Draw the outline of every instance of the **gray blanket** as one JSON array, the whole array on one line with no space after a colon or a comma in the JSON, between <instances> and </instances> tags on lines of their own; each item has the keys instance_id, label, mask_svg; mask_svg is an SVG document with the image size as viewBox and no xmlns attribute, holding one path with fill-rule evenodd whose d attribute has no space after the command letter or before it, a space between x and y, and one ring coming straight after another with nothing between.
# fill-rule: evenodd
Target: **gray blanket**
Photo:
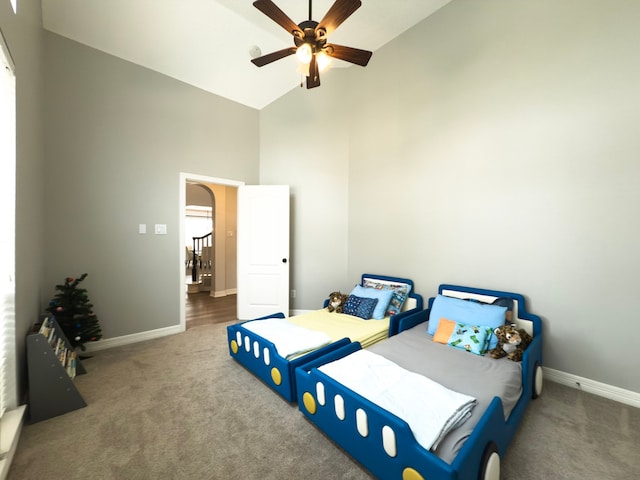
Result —
<instances>
[{"instance_id":1,"label":"gray blanket","mask_svg":"<svg viewBox=\"0 0 640 480\"><path fill-rule=\"evenodd\" d=\"M501 398L505 408L505 421L522 393L521 364L504 358L496 360L486 356L480 356L432 341L433 337L427 334L427 324L425 323L403 332L375 345L367 349L382 356L406 369L425 376L450 389L476 398L478 402L471 417L462 425L448 434L438 447L435 453L446 462L451 463L492 400L496 395Z\"/></svg>"}]
</instances>

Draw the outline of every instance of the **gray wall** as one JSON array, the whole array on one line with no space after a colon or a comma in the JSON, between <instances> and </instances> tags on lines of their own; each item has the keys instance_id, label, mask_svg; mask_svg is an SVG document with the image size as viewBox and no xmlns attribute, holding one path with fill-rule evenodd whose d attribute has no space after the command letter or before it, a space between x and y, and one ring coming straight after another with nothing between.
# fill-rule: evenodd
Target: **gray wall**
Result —
<instances>
[{"instance_id":1,"label":"gray wall","mask_svg":"<svg viewBox=\"0 0 640 480\"><path fill-rule=\"evenodd\" d=\"M261 157L260 164L260 184L290 184L291 198L290 286L297 291L297 297L290 302L290 309L318 309L330 292L354 285L347 275L348 259L348 198L349 118L340 102L344 96L342 92L343 82L327 80L321 87L311 90L297 89L261 111L260 122ZM330 73L337 80L345 74L337 70Z\"/></svg>"},{"instance_id":2,"label":"gray wall","mask_svg":"<svg viewBox=\"0 0 640 480\"><path fill-rule=\"evenodd\" d=\"M213 95L157 73L50 33L45 32L46 56L46 193L45 219L46 233L44 285L51 287L40 299L44 304L54 292L52 287L67 277L90 273L84 284L100 321L106 339L179 324L179 307L184 295L184 277L180 265L179 219L183 214L179 207L179 173L184 172L253 183L258 181L259 137L259 115L257 111ZM167 224L168 234L164 236L153 235L153 224ZM147 223L148 235L137 234L139 223Z\"/></svg>"},{"instance_id":3,"label":"gray wall","mask_svg":"<svg viewBox=\"0 0 640 480\"><path fill-rule=\"evenodd\" d=\"M334 287L348 289L363 271L410 276L421 293L432 296L441 282L521 292L528 297L530 309L545 320L545 364L549 367L640 393L640 362L633 334L637 317L632 307L640 264L638 209L640 202L640 137L636 131L640 121L640 57L636 51L640 42L640 3L620 0L469 1L455 0L428 19L375 53L367 69L353 67L346 73L335 70L323 77L323 86L312 92L296 91L261 111L261 179L290 183L295 193L293 287L298 289L297 308L311 308Z\"/></svg>"},{"instance_id":4,"label":"gray wall","mask_svg":"<svg viewBox=\"0 0 640 480\"><path fill-rule=\"evenodd\" d=\"M18 362L18 378L19 384L18 403L22 403L22 393L25 389L26 366L23 360L25 356L25 337L30 328L37 320L41 307L40 300L44 284L42 277L44 257L43 243L44 235L44 199L43 116L43 79L42 64L43 56L40 2L20 2L18 15L14 15L8 0L0 3L0 25L15 62L17 123L16 208L16 346Z\"/></svg>"},{"instance_id":5,"label":"gray wall","mask_svg":"<svg viewBox=\"0 0 640 480\"><path fill-rule=\"evenodd\" d=\"M0 23L16 61L18 113L17 338L21 352L26 331L64 277L89 272L86 285L108 338L177 324L180 298L178 175L181 171L254 183L292 185L292 287L299 291L292 308L311 309L334 288L349 289L363 270L414 277L419 292L433 295L439 283L450 282L523 292L545 321L545 364L554 368L640 393L639 361L632 338L634 286L639 265L637 217L640 139L634 130L639 123L639 3L620 0L578 0L526 2L522 0L455 1L375 54L367 69L334 70L323 76L323 86L313 91L296 90L259 113L41 30L39 2L22 2L16 18L5 1L0 6ZM137 224L167 223L167 237L137 235Z\"/></svg>"}]
</instances>

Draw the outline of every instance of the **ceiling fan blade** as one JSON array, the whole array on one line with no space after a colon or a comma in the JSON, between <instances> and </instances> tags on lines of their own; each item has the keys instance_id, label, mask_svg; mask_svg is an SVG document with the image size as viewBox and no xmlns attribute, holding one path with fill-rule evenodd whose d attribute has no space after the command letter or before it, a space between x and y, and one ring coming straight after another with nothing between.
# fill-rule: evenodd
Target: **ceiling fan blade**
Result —
<instances>
[{"instance_id":1,"label":"ceiling fan blade","mask_svg":"<svg viewBox=\"0 0 640 480\"><path fill-rule=\"evenodd\" d=\"M329 56L355 64L365 67L367 65L372 55L371 51L364 50L333 44L327 44L324 50Z\"/></svg>"},{"instance_id":2,"label":"ceiling fan blade","mask_svg":"<svg viewBox=\"0 0 640 480\"><path fill-rule=\"evenodd\" d=\"M324 17L319 23L317 29L325 29L327 37L329 35L341 24L359 8L363 3L359 0L336 0Z\"/></svg>"},{"instance_id":3,"label":"ceiling fan blade","mask_svg":"<svg viewBox=\"0 0 640 480\"><path fill-rule=\"evenodd\" d=\"M314 88L320 86L320 82L319 71L315 55L313 55L310 62L309 67L309 74L306 79L306 89Z\"/></svg>"},{"instance_id":4,"label":"ceiling fan blade","mask_svg":"<svg viewBox=\"0 0 640 480\"><path fill-rule=\"evenodd\" d=\"M291 34L297 31L301 34L303 33L297 25L276 5L270 0L257 0L253 2L253 6L259 10Z\"/></svg>"},{"instance_id":5,"label":"ceiling fan blade","mask_svg":"<svg viewBox=\"0 0 640 480\"><path fill-rule=\"evenodd\" d=\"M296 47L291 47L277 51L252 59L251 61L255 66L261 67L268 64L291 55L296 52Z\"/></svg>"}]
</instances>

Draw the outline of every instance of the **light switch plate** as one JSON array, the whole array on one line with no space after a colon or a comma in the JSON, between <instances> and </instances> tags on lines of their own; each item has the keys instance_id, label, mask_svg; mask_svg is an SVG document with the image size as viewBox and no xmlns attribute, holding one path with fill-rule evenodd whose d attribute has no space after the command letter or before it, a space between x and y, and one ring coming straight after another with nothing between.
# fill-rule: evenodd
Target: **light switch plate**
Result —
<instances>
[{"instance_id":1,"label":"light switch plate","mask_svg":"<svg viewBox=\"0 0 640 480\"><path fill-rule=\"evenodd\" d=\"M165 224L155 224L155 234L158 235L163 235L167 234L167 225Z\"/></svg>"},{"instance_id":2,"label":"light switch plate","mask_svg":"<svg viewBox=\"0 0 640 480\"><path fill-rule=\"evenodd\" d=\"M139 224L138 234L146 234L147 232L147 228L146 224Z\"/></svg>"}]
</instances>

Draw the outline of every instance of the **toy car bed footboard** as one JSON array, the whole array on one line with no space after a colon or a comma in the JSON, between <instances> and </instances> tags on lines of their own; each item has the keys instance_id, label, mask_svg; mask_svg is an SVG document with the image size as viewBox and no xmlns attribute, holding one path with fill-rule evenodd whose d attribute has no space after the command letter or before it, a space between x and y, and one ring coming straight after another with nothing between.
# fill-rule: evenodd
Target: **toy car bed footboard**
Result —
<instances>
[{"instance_id":1,"label":"toy car bed footboard","mask_svg":"<svg viewBox=\"0 0 640 480\"><path fill-rule=\"evenodd\" d=\"M227 326L228 343L230 355L242 365L289 402L295 401L296 384L295 369L302 364L319 357L350 342L347 338L338 341L292 360L288 360L279 355L273 343L254 333L242 327L242 323ZM279 313L263 318L285 318L283 314Z\"/></svg>"},{"instance_id":2,"label":"toy car bed footboard","mask_svg":"<svg viewBox=\"0 0 640 480\"><path fill-rule=\"evenodd\" d=\"M378 478L398 480L409 479L415 480L430 479L454 480L460 478L452 467L434 454L426 450L417 443L407 423L364 398L342 386L326 375L315 368L308 369L306 365L296 369L299 408L304 415L330 438Z\"/></svg>"}]
</instances>

